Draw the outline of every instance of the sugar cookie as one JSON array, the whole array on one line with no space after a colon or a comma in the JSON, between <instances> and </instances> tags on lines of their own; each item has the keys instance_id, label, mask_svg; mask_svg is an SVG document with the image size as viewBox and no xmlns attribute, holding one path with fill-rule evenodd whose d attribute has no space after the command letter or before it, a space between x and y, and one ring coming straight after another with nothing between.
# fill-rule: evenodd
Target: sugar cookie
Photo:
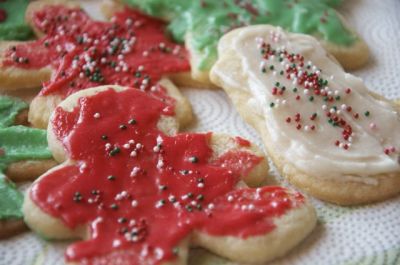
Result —
<instances>
[{"instance_id":1,"label":"sugar cookie","mask_svg":"<svg viewBox=\"0 0 400 265\"><path fill-rule=\"evenodd\" d=\"M397 105L369 91L360 79L346 72L334 61L314 38L306 35L289 33L269 25L247 27L235 30L224 36L219 43L220 58L211 71L211 80L224 88L245 120L257 129L263 139L269 154L274 161L280 173L292 183L314 196L323 200L345 205L365 203L382 200L400 192L400 167L399 162L400 140L400 122Z\"/></svg>"},{"instance_id":2,"label":"sugar cookie","mask_svg":"<svg viewBox=\"0 0 400 265\"><path fill-rule=\"evenodd\" d=\"M309 0L296 1L292 0L286 1L267 0L257 1L245 1L227 0L223 1L205 0L196 0L192 1L178 0L167 1L159 0L121 0L138 8L153 16L160 17L170 22L169 29L175 39L184 42L190 53L193 78L206 83L209 79L208 72L217 59L217 44L220 37L234 28L256 24L269 24L280 26L289 31L313 35L320 40L324 47L347 69L355 69L365 64L369 55L368 47L364 42L345 21L343 17L334 9L341 1L331 1Z\"/></svg>"},{"instance_id":3,"label":"sugar cookie","mask_svg":"<svg viewBox=\"0 0 400 265\"><path fill-rule=\"evenodd\" d=\"M110 22L94 21L73 1L33 1L29 6L27 12L27 18L38 36L42 36L39 40L20 44L3 44L0 66L0 78L3 82L2 87L6 89L20 89L39 86L44 82L44 88L31 104L29 120L35 127L46 128L50 113L61 100L72 93L86 88L103 84L113 84L133 86L156 94L159 87L158 83L165 75L172 78L177 84L182 85L191 81L185 78L185 72L190 71L190 67L184 47L173 43L165 35L165 24L161 21L154 19L130 9L117 10Z\"/></svg>"},{"instance_id":4,"label":"sugar cookie","mask_svg":"<svg viewBox=\"0 0 400 265\"><path fill-rule=\"evenodd\" d=\"M70 96L57 107L52 115L48 131L50 146L54 155L62 164L46 173L35 182L25 198L24 207L25 220L32 229L48 239L84 238L69 246L65 255L67 263L110 264L186 264L189 246L193 244L206 248L222 256L241 262L263 262L282 255L301 241L314 228L316 219L313 209L301 194L279 187L247 188L242 180L248 183L257 184L264 178L268 167L261 153L250 142L224 135L189 133L178 133L178 120L174 118L177 109L150 94L117 86L104 86L78 92Z\"/></svg>"}]
</instances>

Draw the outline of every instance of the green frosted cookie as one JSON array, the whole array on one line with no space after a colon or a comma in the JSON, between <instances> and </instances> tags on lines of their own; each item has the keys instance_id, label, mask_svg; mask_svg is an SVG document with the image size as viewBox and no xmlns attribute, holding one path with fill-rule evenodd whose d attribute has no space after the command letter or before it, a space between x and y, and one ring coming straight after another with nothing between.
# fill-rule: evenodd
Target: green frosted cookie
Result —
<instances>
[{"instance_id":1,"label":"green frosted cookie","mask_svg":"<svg viewBox=\"0 0 400 265\"><path fill-rule=\"evenodd\" d=\"M0 0L0 40L25 40L33 37L33 33L31 29L25 22L25 11L29 3L29 0Z\"/></svg>"}]
</instances>

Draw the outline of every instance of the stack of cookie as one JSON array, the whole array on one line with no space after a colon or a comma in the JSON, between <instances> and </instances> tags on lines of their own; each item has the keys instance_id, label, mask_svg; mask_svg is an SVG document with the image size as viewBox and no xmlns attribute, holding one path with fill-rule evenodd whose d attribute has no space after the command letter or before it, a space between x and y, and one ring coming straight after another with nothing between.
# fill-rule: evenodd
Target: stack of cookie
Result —
<instances>
[{"instance_id":1,"label":"stack of cookie","mask_svg":"<svg viewBox=\"0 0 400 265\"><path fill-rule=\"evenodd\" d=\"M202 0L184 1L132 0L100 2L106 21L96 20L76 2L59 0L19 1L0 2L0 63L0 115L0 236L9 236L21 230L25 225L47 239L82 239L67 247L65 258L67 263L112 264L186 264L190 246L199 246L235 262L264 263L285 254L304 239L316 227L315 211L307 198L293 189L269 185L267 157L254 144L242 138L215 133L179 133L193 118L191 105L177 87L221 87L229 96L240 113L261 135L268 153L281 175L303 192L322 200L343 205L361 204L385 199L400 192L400 166L398 160L400 123L396 105L380 96L369 92L361 80L343 71L361 66L368 60L368 47L335 10L340 1L269 1L222 1ZM21 99L8 97L17 91L26 93L40 88L28 107ZM12 181L31 180L38 177L23 196Z\"/></svg>"}]
</instances>

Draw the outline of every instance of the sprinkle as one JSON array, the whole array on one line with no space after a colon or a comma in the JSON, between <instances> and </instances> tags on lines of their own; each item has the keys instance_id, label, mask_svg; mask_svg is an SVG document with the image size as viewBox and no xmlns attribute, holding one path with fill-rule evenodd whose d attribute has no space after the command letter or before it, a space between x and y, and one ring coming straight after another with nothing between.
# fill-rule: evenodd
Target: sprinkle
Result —
<instances>
[{"instance_id":1,"label":"sprinkle","mask_svg":"<svg viewBox=\"0 0 400 265\"><path fill-rule=\"evenodd\" d=\"M135 177L140 170L140 168L138 167L134 167L131 172L130 175L131 177Z\"/></svg>"},{"instance_id":2,"label":"sprinkle","mask_svg":"<svg viewBox=\"0 0 400 265\"><path fill-rule=\"evenodd\" d=\"M135 208L136 207L138 206L138 201L136 200L132 200L131 205L131 206Z\"/></svg>"},{"instance_id":3,"label":"sprinkle","mask_svg":"<svg viewBox=\"0 0 400 265\"><path fill-rule=\"evenodd\" d=\"M189 158L189 162L194 163L198 163L199 159L195 156L193 156Z\"/></svg>"},{"instance_id":4,"label":"sprinkle","mask_svg":"<svg viewBox=\"0 0 400 265\"><path fill-rule=\"evenodd\" d=\"M121 150L119 150L121 149L117 147L113 147L115 148L109 152L110 157L111 156L114 156L118 154L118 152L119 154Z\"/></svg>"}]
</instances>

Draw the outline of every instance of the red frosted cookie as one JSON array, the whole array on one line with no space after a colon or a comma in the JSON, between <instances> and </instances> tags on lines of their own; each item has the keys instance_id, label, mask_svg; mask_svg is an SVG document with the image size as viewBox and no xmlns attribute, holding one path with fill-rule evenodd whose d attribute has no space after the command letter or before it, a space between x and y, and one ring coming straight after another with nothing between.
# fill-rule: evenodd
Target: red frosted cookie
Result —
<instances>
[{"instance_id":1,"label":"red frosted cookie","mask_svg":"<svg viewBox=\"0 0 400 265\"><path fill-rule=\"evenodd\" d=\"M115 86L104 86L78 92L70 96L57 107L52 115L48 132L49 144L55 158L63 163L40 177L33 185L25 198L24 207L25 220L32 229L47 238L52 239L83 238L68 247L65 256L67 263L94 264L186 264L189 245L196 245L238 262L263 262L282 255L301 241L315 226L316 219L314 210L301 194L279 187L247 188L244 182L254 185L262 181L268 167L261 153L250 143L242 139L210 133L178 133L176 115L179 105L175 107L167 102L173 100L167 93L156 96L138 90Z\"/></svg>"},{"instance_id":2,"label":"red frosted cookie","mask_svg":"<svg viewBox=\"0 0 400 265\"><path fill-rule=\"evenodd\" d=\"M34 126L45 128L51 112L60 101L72 93L87 88L100 85L113 84L136 87L146 91L152 91L157 90L157 83L164 77L170 77L180 85L191 83L186 74L190 69L186 51L183 46L171 42L165 33L165 23L128 8L116 11L109 22L95 21L74 2L66 1L34 1L29 6L27 12L27 19L40 38L35 41L20 43L9 43L0 45L0 78L2 82L2 89L26 89L43 85L42 91L32 102L29 119Z\"/></svg>"}]
</instances>

